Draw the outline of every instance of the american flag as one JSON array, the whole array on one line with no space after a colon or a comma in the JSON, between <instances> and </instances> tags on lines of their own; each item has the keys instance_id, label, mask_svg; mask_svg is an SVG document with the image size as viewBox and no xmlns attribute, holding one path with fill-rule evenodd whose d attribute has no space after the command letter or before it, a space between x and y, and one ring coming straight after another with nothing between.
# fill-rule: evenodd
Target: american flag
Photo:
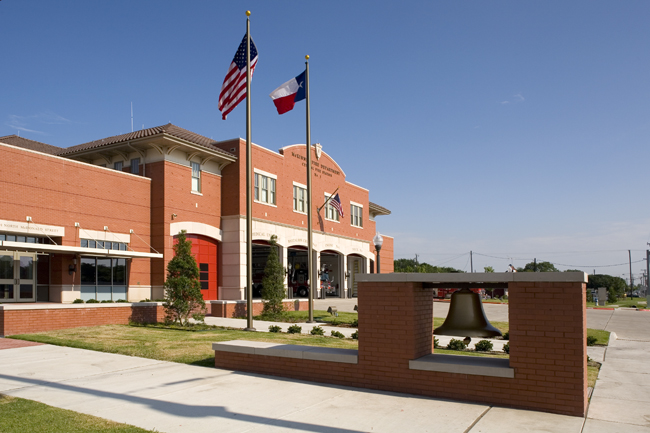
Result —
<instances>
[{"instance_id":1,"label":"american flag","mask_svg":"<svg viewBox=\"0 0 650 433\"><path fill-rule=\"evenodd\" d=\"M223 83L219 98L218 108L222 113L222 119L225 120L227 116L246 96L246 79L247 75L246 62L246 43L247 37L245 35L233 59ZM251 81L258 58L256 47L251 37L250 45Z\"/></svg>"},{"instance_id":2,"label":"american flag","mask_svg":"<svg viewBox=\"0 0 650 433\"><path fill-rule=\"evenodd\" d=\"M336 209L341 217L344 217L344 215L340 199L338 193L334 196L334 197L330 199L330 202L332 206Z\"/></svg>"}]
</instances>

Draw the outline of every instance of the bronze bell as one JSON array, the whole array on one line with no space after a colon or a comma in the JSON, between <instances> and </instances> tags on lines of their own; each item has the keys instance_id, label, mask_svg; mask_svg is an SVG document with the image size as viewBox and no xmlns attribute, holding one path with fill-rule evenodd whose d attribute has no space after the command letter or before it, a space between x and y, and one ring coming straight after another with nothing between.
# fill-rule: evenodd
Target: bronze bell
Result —
<instances>
[{"instance_id":1,"label":"bronze bell","mask_svg":"<svg viewBox=\"0 0 650 433\"><path fill-rule=\"evenodd\" d=\"M449 312L446 319L442 325L434 330L434 334L439 335L463 336L474 337L491 337L502 336L501 331L491 325L487 319L484 312L479 294L472 292L469 288L464 288L452 294Z\"/></svg>"}]
</instances>

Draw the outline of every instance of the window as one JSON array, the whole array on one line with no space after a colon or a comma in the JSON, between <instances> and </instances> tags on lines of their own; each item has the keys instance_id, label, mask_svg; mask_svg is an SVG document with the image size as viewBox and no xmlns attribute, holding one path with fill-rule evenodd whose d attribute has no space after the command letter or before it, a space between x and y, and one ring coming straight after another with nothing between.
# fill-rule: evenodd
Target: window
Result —
<instances>
[{"instance_id":1,"label":"window","mask_svg":"<svg viewBox=\"0 0 650 433\"><path fill-rule=\"evenodd\" d=\"M131 166L131 173L137 175L139 175L139 172L140 158L134 158L133 160L132 158L130 162Z\"/></svg>"},{"instance_id":2,"label":"window","mask_svg":"<svg viewBox=\"0 0 650 433\"><path fill-rule=\"evenodd\" d=\"M194 192L201 192L201 188L200 181L201 175L200 164L196 162L191 162L192 190Z\"/></svg>"},{"instance_id":3,"label":"window","mask_svg":"<svg viewBox=\"0 0 650 433\"><path fill-rule=\"evenodd\" d=\"M114 163L114 170L121 171L122 171L123 167L123 161L118 161Z\"/></svg>"},{"instance_id":4,"label":"window","mask_svg":"<svg viewBox=\"0 0 650 433\"><path fill-rule=\"evenodd\" d=\"M354 226L359 227L363 227L363 207L359 205L353 204L351 202L351 213L350 211L351 219L351 225Z\"/></svg>"},{"instance_id":5,"label":"window","mask_svg":"<svg viewBox=\"0 0 650 433\"><path fill-rule=\"evenodd\" d=\"M294 184L293 189L293 210L302 213L306 213L306 189L301 186Z\"/></svg>"},{"instance_id":6,"label":"window","mask_svg":"<svg viewBox=\"0 0 650 433\"><path fill-rule=\"evenodd\" d=\"M333 221L339 221L339 214L337 210L331 203L331 199L326 202L327 203L325 207L325 219ZM330 199L330 194L325 193L325 199L326 201L329 197Z\"/></svg>"},{"instance_id":7,"label":"window","mask_svg":"<svg viewBox=\"0 0 650 433\"><path fill-rule=\"evenodd\" d=\"M110 300L127 299L127 266L126 259L122 258L115 259L99 257L85 257L81 256L81 299L86 301L90 299L103 300Z\"/></svg>"},{"instance_id":8,"label":"window","mask_svg":"<svg viewBox=\"0 0 650 433\"><path fill-rule=\"evenodd\" d=\"M276 183L276 179L272 177L259 173L255 173L254 189L255 191L255 201L273 205L277 204L276 203L276 196L275 191Z\"/></svg>"},{"instance_id":9,"label":"window","mask_svg":"<svg viewBox=\"0 0 650 433\"><path fill-rule=\"evenodd\" d=\"M80 246L83 248L94 248L109 249L127 251L127 244L125 243L105 241L98 241L86 239L80 239Z\"/></svg>"}]
</instances>

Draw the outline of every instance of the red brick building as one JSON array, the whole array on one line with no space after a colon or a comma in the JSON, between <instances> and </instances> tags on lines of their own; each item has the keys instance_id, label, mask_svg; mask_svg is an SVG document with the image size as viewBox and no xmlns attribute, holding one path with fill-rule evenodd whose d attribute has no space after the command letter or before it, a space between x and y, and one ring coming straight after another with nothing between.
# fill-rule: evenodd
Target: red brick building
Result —
<instances>
[{"instance_id":1,"label":"red brick building","mask_svg":"<svg viewBox=\"0 0 650 433\"><path fill-rule=\"evenodd\" d=\"M104 300L162 299L166 265L173 256L174 237L186 229L199 265L205 300L244 300L246 280L245 187L245 140L217 141L169 124L65 148L60 148L14 136L0 137L0 153L4 162L0 175L0 302L23 302L46 301L69 303L78 298ZM330 204L313 213L315 274L321 282L318 296L348 297L357 295L355 273L374 273L376 257L372 240L377 230L374 217L391 212L369 201L369 190L346 181L343 169L318 145L312 147L312 195L315 209L337 190L343 206L342 217ZM254 170L253 239L254 296L258 294L271 236L276 235L280 258L287 269L287 297L307 296L306 145L292 145L275 152L254 144L252 158ZM384 274L393 270L393 238L384 235L380 267Z\"/></svg>"}]
</instances>

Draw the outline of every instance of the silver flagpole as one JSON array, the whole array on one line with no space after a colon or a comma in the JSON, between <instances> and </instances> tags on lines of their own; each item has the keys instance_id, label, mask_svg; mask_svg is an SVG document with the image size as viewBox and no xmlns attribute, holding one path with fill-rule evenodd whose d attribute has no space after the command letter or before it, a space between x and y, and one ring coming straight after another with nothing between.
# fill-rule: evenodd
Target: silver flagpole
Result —
<instances>
[{"instance_id":1,"label":"silver flagpole","mask_svg":"<svg viewBox=\"0 0 650 433\"><path fill-rule=\"evenodd\" d=\"M246 87L247 92L246 97L246 195L247 199L246 218L247 248L247 270L246 289L247 311L247 331L255 331L253 324L252 299L252 196L251 192L252 188L252 162L251 123L251 104L250 100L251 90L250 46L250 16L251 12L247 10L247 26L246 33L247 37L246 48L247 82Z\"/></svg>"},{"instance_id":2,"label":"silver flagpole","mask_svg":"<svg viewBox=\"0 0 650 433\"><path fill-rule=\"evenodd\" d=\"M305 83L306 97L306 147L307 169L307 181L308 235L308 266L309 288L309 316L308 323L314 323L314 313L313 308L314 292L316 288L315 279L316 281L313 265L313 251L312 228L312 203L311 174L311 154L310 121L309 94L309 55L305 55L306 63Z\"/></svg>"}]
</instances>

